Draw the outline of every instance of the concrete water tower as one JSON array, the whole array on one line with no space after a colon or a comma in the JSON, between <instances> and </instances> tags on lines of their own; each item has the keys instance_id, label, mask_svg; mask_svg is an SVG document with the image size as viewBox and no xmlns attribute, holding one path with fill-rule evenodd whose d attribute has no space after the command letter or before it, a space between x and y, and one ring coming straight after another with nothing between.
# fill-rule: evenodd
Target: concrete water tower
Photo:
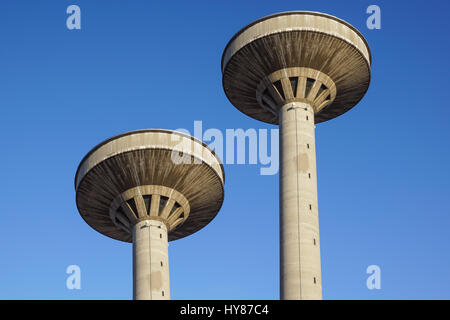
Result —
<instances>
[{"instance_id":1,"label":"concrete water tower","mask_svg":"<svg viewBox=\"0 0 450 320\"><path fill-rule=\"evenodd\" d=\"M223 88L230 102L243 113L255 119L280 126L280 299L322 299L322 293L316 171L315 124L332 119L348 111L359 102L369 87L370 77L371 54L367 43L359 31L345 21L323 13L295 11L271 15L255 21L238 32L226 46L222 58Z\"/></svg>"},{"instance_id":2,"label":"concrete water tower","mask_svg":"<svg viewBox=\"0 0 450 320\"><path fill-rule=\"evenodd\" d=\"M207 225L218 213L224 198L224 171L220 159L203 143L190 136L174 131L153 129L130 132L113 137L98 145L88 153L80 163L75 177L76 203L82 218L94 229L108 237L119 240L133 243L133 299L170 299L169 277L168 242L188 236Z\"/></svg>"}]
</instances>

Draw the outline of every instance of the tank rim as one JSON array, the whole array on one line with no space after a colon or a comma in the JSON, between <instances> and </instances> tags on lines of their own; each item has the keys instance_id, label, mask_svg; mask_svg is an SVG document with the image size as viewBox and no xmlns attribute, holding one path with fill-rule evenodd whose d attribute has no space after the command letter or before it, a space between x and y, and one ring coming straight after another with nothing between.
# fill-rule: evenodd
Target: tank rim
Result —
<instances>
[{"instance_id":1,"label":"tank rim","mask_svg":"<svg viewBox=\"0 0 450 320\"><path fill-rule=\"evenodd\" d=\"M105 140L98 144L94 147L83 157L78 166L76 172L74 182L74 186L76 191L76 183L79 171L85 160L101 147L106 144L116 139L129 135L150 132L156 132L177 134L184 137L188 138L199 143L213 154L220 166L223 178L223 182L225 183L225 174L222 161L212 149L204 142L188 134L179 131L167 129L138 129L115 135Z\"/></svg>"},{"instance_id":2,"label":"tank rim","mask_svg":"<svg viewBox=\"0 0 450 320\"><path fill-rule=\"evenodd\" d=\"M332 19L343 24L347 26L357 33L357 34L363 41L368 51L369 57L369 65L373 64L372 63L372 57L370 48L367 41L360 31L352 25L346 21L335 16L328 14L320 12L312 11L304 11L299 10L295 11L288 11L280 12L268 15L258 19L252 22L239 30L229 41L225 47L222 54L221 63L221 68L222 74L224 69L224 58L227 51L232 42L241 34L247 29L254 25L266 20L280 16L298 14L311 15L320 16Z\"/></svg>"}]
</instances>

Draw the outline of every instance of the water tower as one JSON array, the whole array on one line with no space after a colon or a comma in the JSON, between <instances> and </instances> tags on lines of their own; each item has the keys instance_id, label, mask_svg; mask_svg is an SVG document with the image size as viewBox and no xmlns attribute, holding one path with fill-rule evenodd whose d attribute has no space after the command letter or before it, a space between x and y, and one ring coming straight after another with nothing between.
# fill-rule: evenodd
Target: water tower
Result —
<instances>
[{"instance_id":1,"label":"water tower","mask_svg":"<svg viewBox=\"0 0 450 320\"><path fill-rule=\"evenodd\" d=\"M274 14L255 21L238 32L226 46L222 58L223 88L230 102L243 113L255 119L280 126L280 299L322 299L318 207L316 173L315 124L332 119L348 111L360 101L369 87L371 58L370 50L366 41L359 31L345 21L323 13L295 11Z\"/></svg>"},{"instance_id":2,"label":"water tower","mask_svg":"<svg viewBox=\"0 0 450 320\"><path fill-rule=\"evenodd\" d=\"M88 153L80 163L75 177L76 202L79 212L87 224L104 235L114 239L133 243L133 294L135 300L170 299L169 277L168 242L188 236L206 226L218 213L224 198L224 170L219 158L203 143L190 136L174 131L155 129L149 129L125 133L109 139L98 145Z\"/></svg>"}]
</instances>

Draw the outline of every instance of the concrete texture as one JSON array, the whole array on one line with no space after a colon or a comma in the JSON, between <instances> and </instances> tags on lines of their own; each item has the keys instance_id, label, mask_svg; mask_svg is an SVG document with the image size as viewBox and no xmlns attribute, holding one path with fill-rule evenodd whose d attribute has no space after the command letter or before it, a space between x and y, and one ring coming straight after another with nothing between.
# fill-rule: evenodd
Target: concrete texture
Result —
<instances>
[{"instance_id":1,"label":"concrete texture","mask_svg":"<svg viewBox=\"0 0 450 320\"><path fill-rule=\"evenodd\" d=\"M149 219L159 221L165 224L166 229L171 233L175 230L183 225L189 217L190 211L189 201L180 193L174 189L159 185L142 185L127 190L115 198L112 202L109 209L109 215L112 221L118 229L121 229L128 233L130 232L130 228L139 221Z\"/></svg>"},{"instance_id":2,"label":"concrete texture","mask_svg":"<svg viewBox=\"0 0 450 320\"><path fill-rule=\"evenodd\" d=\"M278 125L278 113L273 114L258 102L256 94L259 85L264 78L276 71L296 67L303 67L319 71L333 80L338 90L335 100L315 115L315 122L319 123L336 117L351 109L363 97L369 86L371 57L370 50L364 38L356 29L346 22L335 17L317 12L305 12L293 11L268 16L258 20L245 27L235 35L227 45L222 57L223 88L228 98L235 107L247 115L258 120ZM278 108L283 105L279 103Z\"/></svg>"},{"instance_id":3,"label":"concrete texture","mask_svg":"<svg viewBox=\"0 0 450 320\"><path fill-rule=\"evenodd\" d=\"M314 111L310 104L293 102L282 107L280 111L280 235L280 291L281 299L291 300L304 299L322 299L319 229L317 191L314 122Z\"/></svg>"},{"instance_id":4,"label":"concrete texture","mask_svg":"<svg viewBox=\"0 0 450 320\"><path fill-rule=\"evenodd\" d=\"M157 299L170 299L168 248L168 241L174 240L190 235L207 225L218 213L224 198L224 170L219 158L202 142L180 132L158 129L150 129L130 132L109 139L98 145L85 156L80 164L75 178L76 202L81 216L91 227L103 234L114 239L133 243L133 297L138 300Z\"/></svg>"},{"instance_id":5,"label":"concrete texture","mask_svg":"<svg viewBox=\"0 0 450 320\"><path fill-rule=\"evenodd\" d=\"M318 213L314 124L329 120L348 111L360 101L369 87L370 77L371 53L366 41L359 31L345 21L323 13L294 11L275 14L259 19L240 30L228 43L222 57L223 88L229 100L238 110L255 119L280 126L280 299L322 299L322 292L319 231Z\"/></svg>"},{"instance_id":6,"label":"concrete texture","mask_svg":"<svg viewBox=\"0 0 450 320\"><path fill-rule=\"evenodd\" d=\"M110 206L116 197L129 189L137 188L137 193L144 186L163 186L177 191L186 198L190 206L190 218L178 228L169 234L169 241L178 239L191 234L201 229L213 219L222 205L224 194L224 173L222 163L217 157L204 143L184 134L174 131L158 129L149 129L125 133L107 140L97 146L83 158L78 168L75 181L77 207L84 220L93 228L104 235L118 240L132 242L131 233L116 227L111 219L109 214Z\"/></svg>"},{"instance_id":7,"label":"concrete texture","mask_svg":"<svg viewBox=\"0 0 450 320\"><path fill-rule=\"evenodd\" d=\"M135 224L132 229L133 239L133 283L134 281L133 295L135 300L166 300L170 299L169 271L168 246L167 230L164 223L160 221L150 220L144 220Z\"/></svg>"}]
</instances>

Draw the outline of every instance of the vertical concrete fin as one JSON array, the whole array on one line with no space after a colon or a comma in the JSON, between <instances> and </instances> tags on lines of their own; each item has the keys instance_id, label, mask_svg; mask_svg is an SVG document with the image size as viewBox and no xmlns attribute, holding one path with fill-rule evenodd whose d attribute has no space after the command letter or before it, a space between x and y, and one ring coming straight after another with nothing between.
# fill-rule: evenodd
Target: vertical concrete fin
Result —
<instances>
[{"instance_id":1,"label":"vertical concrete fin","mask_svg":"<svg viewBox=\"0 0 450 320\"><path fill-rule=\"evenodd\" d=\"M308 94L307 99L313 101L314 101L315 98L322 84L321 82L316 80L313 85Z\"/></svg>"},{"instance_id":2,"label":"vertical concrete fin","mask_svg":"<svg viewBox=\"0 0 450 320\"><path fill-rule=\"evenodd\" d=\"M169 217L168 220L168 224L171 225L176 219L180 217L183 212L183 208L181 207L177 208Z\"/></svg>"},{"instance_id":3,"label":"vertical concrete fin","mask_svg":"<svg viewBox=\"0 0 450 320\"><path fill-rule=\"evenodd\" d=\"M306 86L307 78L302 76L301 75L298 79L297 91L296 96L298 98L305 98Z\"/></svg>"},{"instance_id":4,"label":"vertical concrete fin","mask_svg":"<svg viewBox=\"0 0 450 320\"><path fill-rule=\"evenodd\" d=\"M158 216L159 212L160 195L156 194L154 194L153 196L152 194L150 209L150 216Z\"/></svg>"},{"instance_id":5,"label":"vertical concrete fin","mask_svg":"<svg viewBox=\"0 0 450 320\"><path fill-rule=\"evenodd\" d=\"M144 218L148 216L147 213L147 209L143 198L141 195L137 195L132 199L134 199L138 213L137 211L139 218Z\"/></svg>"},{"instance_id":6,"label":"vertical concrete fin","mask_svg":"<svg viewBox=\"0 0 450 320\"><path fill-rule=\"evenodd\" d=\"M121 207L123 211L130 221L134 221L138 218L137 217L134 212L130 206L127 202L122 202L121 205Z\"/></svg>"},{"instance_id":7,"label":"vertical concrete fin","mask_svg":"<svg viewBox=\"0 0 450 320\"><path fill-rule=\"evenodd\" d=\"M294 98L294 94L292 88L289 78L285 78L287 77L283 78L282 77L281 81L286 100L290 100Z\"/></svg>"},{"instance_id":8,"label":"vertical concrete fin","mask_svg":"<svg viewBox=\"0 0 450 320\"><path fill-rule=\"evenodd\" d=\"M160 217L166 219L168 216L170 212L174 206L175 205L175 201L173 199L169 199L166 204L161 213L160 212Z\"/></svg>"}]
</instances>

